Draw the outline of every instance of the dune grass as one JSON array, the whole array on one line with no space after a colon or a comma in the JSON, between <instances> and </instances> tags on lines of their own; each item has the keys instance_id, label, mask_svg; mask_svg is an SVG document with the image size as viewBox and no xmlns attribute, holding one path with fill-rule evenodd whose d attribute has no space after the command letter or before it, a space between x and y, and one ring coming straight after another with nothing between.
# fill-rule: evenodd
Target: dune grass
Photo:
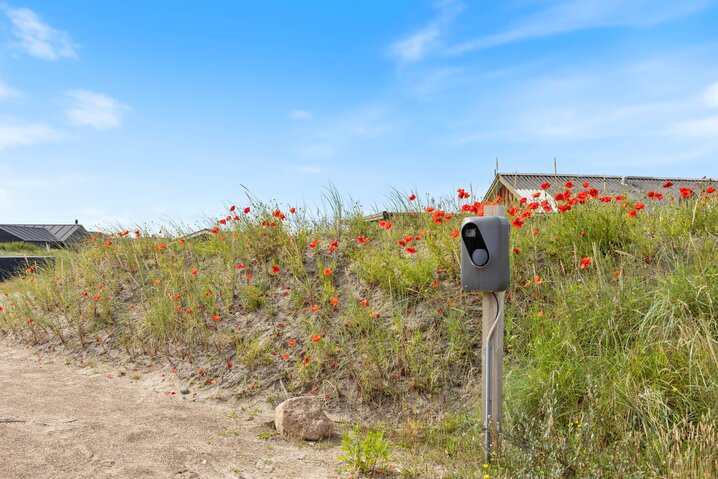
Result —
<instances>
[{"instance_id":1,"label":"dune grass","mask_svg":"<svg viewBox=\"0 0 718 479\"><path fill-rule=\"evenodd\" d=\"M181 372L198 383L226 388L239 396L312 393L322 395L330 406L372 412L375 427L383 428L394 449L393 464L406 477L616 477L718 477L718 328L714 300L718 295L718 204L714 191L696 192L689 198L601 200L601 195L584 187L560 202L564 213L538 213L551 206L528 200L511 208L512 286L507 293L504 436L491 464L484 467L480 410L480 295L462 293L458 286L459 223L464 216L482 212L482 206L468 198L420 199L394 190L389 199L393 216L377 223L364 221L358 207L329 189L330 215L313 217L304 211L257 203L233 208L209 226L214 233L205 240L186 241L180 237L149 237L134 228L102 237L94 236L76 250L57 252L55 264L3 285L0 331L34 344L57 344L86 355L120 352L129 358L151 358L182 366ZM642 209L639 200L654 203Z\"/></svg>"}]
</instances>

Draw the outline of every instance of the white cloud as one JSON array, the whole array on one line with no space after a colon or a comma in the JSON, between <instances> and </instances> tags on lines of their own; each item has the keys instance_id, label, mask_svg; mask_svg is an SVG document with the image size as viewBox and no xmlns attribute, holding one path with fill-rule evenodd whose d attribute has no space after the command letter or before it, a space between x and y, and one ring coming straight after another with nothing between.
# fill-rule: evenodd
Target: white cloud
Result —
<instances>
[{"instance_id":1,"label":"white cloud","mask_svg":"<svg viewBox=\"0 0 718 479\"><path fill-rule=\"evenodd\" d=\"M294 120L305 120L310 119L314 116L313 115L312 113L306 110L296 109L298 110L293 110L289 112L289 117Z\"/></svg>"},{"instance_id":2,"label":"white cloud","mask_svg":"<svg viewBox=\"0 0 718 479\"><path fill-rule=\"evenodd\" d=\"M453 0L445 0L435 4L439 12L437 18L430 24L424 28L402 39L397 41L390 46L390 54L398 59L403 63L410 63L422 60L429 51L436 46L440 38L445 32L451 22L463 9L463 5Z\"/></svg>"},{"instance_id":3,"label":"white cloud","mask_svg":"<svg viewBox=\"0 0 718 479\"><path fill-rule=\"evenodd\" d=\"M718 81L708 88L704 94L704 99L706 104L713 107L718 107Z\"/></svg>"},{"instance_id":4,"label":"white cloud","mask_svg":"<svg viewBox=\"0 0 718 479\"><path fill-rule=\"evenodd\" d=\"M5 83L0 80L0 100L8 99L14 97L19 96L20 93L16 90L12 88Z\"/></svg>"},{"instance_id":5,"label":"white cloud","mask_svg":"<svg viewBox=\"0 0 718 479\"><path fill-rule=\"evenodd\" d=\"M59 132L50 126L42 123L20 123L0 120L0 150L15 146L26 145L47 141L59 138Z\"/></svg>"},{"instance_id":6,"label":"white cloud","mask_svg":"<svg viewBox=\"0 0 718 479\"><path fill-rule=\"evenodd\" d=\"M30 9L22 8L15 9L1 6L12 24L12 32L18 41L17 47L33 56L47 60L57 60L61 58L73 58L77 57L76 46L72 41L67 33L55 29L44 23L38 15Z\"/></svg>"},{"instance_id":7,"label":"white cloud","mask_svg":"<svg viewBox=\"0 0 718 479\"><path fill-rule=\"evenodd\" d=\"M71 105L64 111L74 125L85 126L89 126L96 129L110 129L120 126L124 113L130 108L115 99L107 95L87 90L74 90L66 92L66 96L71 100Z\"/></svg>"},{"instance_id":8,"label":"white cloud","mask_svg":"<svg viewBox=\"0 0 718 479\"><path fill-rule=\"evenodd\" d=\"M627 2L620 0L565 0L524 18L509 28L499 33L485 36L459 44L448 51L452 54L460 54L493 47L518 41L549 36L584 29L621 26L642 27L667 21L676 18L692 14L706 8L716 2L712 0L686 0L679 2L672 0L634 0Z\"/></svg>"},{"instance_id":9,"label":"white cloud","mask_svg":"<svg viewBox=\"0 0 718 479\"><path fill-rule=\"evenodd\" d=\"M678 136L685 137L711 137L714 139L718 139L718 116L712 116L710 117L702 118L678 123L672 127L670 131Z\"/></svg>"}]
</instances>

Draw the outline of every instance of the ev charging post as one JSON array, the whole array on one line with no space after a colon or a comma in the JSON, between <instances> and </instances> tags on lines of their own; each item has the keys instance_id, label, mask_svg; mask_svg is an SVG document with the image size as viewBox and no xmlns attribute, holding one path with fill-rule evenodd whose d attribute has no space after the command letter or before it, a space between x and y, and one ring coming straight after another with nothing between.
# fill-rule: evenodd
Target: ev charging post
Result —
<instances>
[{"instance_id":1,"label":"ev charging post","mask_svg":"<svg viewBox=\"0 0 718 479\"><path fill-rule=\"evenodd\" d=\"M461 226L461 286L464 291L483 291L482 325L482 398L485 433L485 452L487 461L491 458L492 438L501 431L502 411L503 379L504 294L510 283L509 248L510 226L505 216L505 208L499 204L484 207L484 217L469 217L464 219Z\"/></svg>"}]
</instances>

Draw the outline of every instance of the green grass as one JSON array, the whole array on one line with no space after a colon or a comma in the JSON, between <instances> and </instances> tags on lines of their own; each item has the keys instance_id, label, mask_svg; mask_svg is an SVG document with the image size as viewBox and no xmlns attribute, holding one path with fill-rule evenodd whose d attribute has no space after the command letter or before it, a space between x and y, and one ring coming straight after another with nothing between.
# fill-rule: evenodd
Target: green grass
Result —
<instances>
[{"instance_id":1,"label":"green grass","mask_svg":"<svg viewBox=\"0 0 718 479\"><path fill-rule=\"evenodd\" d=\"M363 221L356 206L331 189L327 192L327 213L313 217L300 208L296 213L254 201L251 214L233 212L209 239L182 243L174 238L134 238L134 234L93 239L76 251L58 251L53 265L4 284L0 330L30 344L53 342L91 354L101 347L167 362L189 361L196 372L189 378L206 387L224 386L241 396L282 391L323 395L330 406L375 412L391 446L393 465L407 477L549 477L554 478L718 477L718 326L715 300L718 294L718 201L714 196L664 203L628 216L633 204L602 203L592 198L562 214L533 214L520 229L512 227L512 288L507 292L504 433L493 462L484 468L480 408L481 295L461 293L458 286L459 239L452 236L464 215L436 213L461 211L461 203L449 198L429 202L393 192L391 208L399 213L384 226ZM581 268L581 258L592 258L589 267Z\"/></svg>"},{"instance_id":2,"label":"green grass","mask_svg":"<svg viewBox=\"0 0 718 479\"><path fill-rule=\"evenodd\" d=\"M23 242L10 242L6 243L0 243L0 256L38 256L47 255L48 253L45 249Z\"/></svg>"}]
</instances>

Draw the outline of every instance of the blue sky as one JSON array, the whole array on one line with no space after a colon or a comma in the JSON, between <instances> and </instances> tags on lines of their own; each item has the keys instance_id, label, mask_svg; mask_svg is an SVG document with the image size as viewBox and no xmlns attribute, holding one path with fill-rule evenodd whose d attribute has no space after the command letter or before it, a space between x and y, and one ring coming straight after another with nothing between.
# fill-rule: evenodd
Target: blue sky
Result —
<instances>
[{"instance_id":1,"label":"blue sky","mask_svg":"<svg viewBox=\"0 0 718 479\"><path fill-rule=\"evenodd\" d=\"M370 209L383 204L390 187L436 197L470 185L481 195L491 181L496 157L502 171L552 171L555 157L560 172L718 178L718 4L708 0L606 0L489 2L480 0L407 1L195 2L0 1L0 222L70 222L77 218L86 225L160 223L171 219L190 223L222 212L228 203L245 204L243 185L261 199L315 207L329 182Z\"/></svg>"}]
</instances>

